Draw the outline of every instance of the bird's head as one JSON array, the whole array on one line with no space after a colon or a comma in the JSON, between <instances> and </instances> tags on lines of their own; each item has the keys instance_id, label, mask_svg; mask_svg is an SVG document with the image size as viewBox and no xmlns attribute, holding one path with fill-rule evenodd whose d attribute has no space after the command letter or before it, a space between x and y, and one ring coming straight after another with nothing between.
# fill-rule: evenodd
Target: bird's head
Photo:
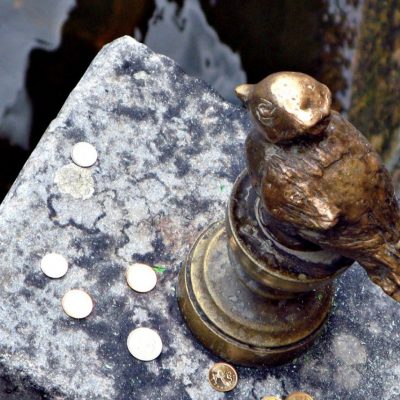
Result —
<instances>
[{"instance_id":1,"label":"bird's head","mask_svg":"<svg viewBox=\"0 0 400 400\"><path fill-rule=\"evenodd\" d=\"M326 126L326 117L330 114L331 98L331 93L328 87L306 74L295 72L278 72L270 75L255 85L247 84L239 85L235 90L236 94L250 111L257 125L268 141L274 143L291 140L299 136L320 134Z\"/></svg>"}]
</instances>

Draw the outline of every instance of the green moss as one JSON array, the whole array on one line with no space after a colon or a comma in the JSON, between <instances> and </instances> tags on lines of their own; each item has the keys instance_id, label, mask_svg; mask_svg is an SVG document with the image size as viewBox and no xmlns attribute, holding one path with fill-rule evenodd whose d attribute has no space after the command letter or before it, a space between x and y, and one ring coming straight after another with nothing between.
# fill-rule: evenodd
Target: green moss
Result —
<instances>
[{"instance_id":1,"label":"green moss","mask_svg":"<svg viewBox=\"0 0 400 400\"><path fill-rule=\"evenodd\" d=\"M153 267L154 271L161 274L165 272L166 271L166 267L162 265L155 264Z\"/></svg>"}]
</instances>

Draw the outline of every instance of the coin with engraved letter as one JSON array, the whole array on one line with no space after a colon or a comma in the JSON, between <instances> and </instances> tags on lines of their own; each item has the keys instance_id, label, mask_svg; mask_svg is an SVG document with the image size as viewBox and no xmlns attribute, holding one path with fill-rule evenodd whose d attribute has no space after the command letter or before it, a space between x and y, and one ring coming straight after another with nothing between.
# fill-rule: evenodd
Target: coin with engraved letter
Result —
<instances>
[{"instance_id":1,"label":"coin with engraved letter","mask_svg":"<svg viewBox=\"0 0 400 400\"><path fill-rule=\"evenodd\" d=\"M222 392L227 392L232 390L236 387L238 380L238 376L236 370L230 365L226 363L217 363L211 367L208 375L209 381L212 387L216 390Z\"/></svg>"}]
</instances>

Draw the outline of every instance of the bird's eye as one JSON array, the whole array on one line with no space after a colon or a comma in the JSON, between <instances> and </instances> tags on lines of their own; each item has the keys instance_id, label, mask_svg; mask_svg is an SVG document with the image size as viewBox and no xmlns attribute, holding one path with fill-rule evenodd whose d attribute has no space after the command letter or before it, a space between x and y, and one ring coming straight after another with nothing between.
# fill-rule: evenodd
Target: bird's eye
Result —
<instances>
[{"instance_id":1,"label":"bird's eye","mask_svg":"<svg viewBox=\"0 0 400 400\"><path fill-rule=\"evenodd\" d=\"M267 100L263 100L260 104L257 105L256 110L256 114L257 118L263 125L268 126L272 126L274 122L274 114L276 110L276 108L273 103Z\"/></svg>"},{"instance_id":2,"label":"bird's eye","mask_svg":"<svg viewBox=\"0 0 400 400\"><path fill-rule=\"evenodd\" d=\"M260 118L271 117L274 113L276 108L275 107L270 101L264 100L262 103L258 104L257 109L257 113Z\"/></svg>"}]
</instances>

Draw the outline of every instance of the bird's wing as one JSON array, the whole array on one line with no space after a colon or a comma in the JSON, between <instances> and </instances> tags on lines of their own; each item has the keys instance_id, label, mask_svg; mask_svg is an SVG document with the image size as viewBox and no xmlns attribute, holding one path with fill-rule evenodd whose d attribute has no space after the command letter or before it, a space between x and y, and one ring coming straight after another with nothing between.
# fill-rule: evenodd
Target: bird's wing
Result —
<instances>
[{"instance_id":1,"label":"bird's wing","mask_svg":"<svg viewBox=\"0 0 400 400\"><path fill-rule=\"evenodd\" d=\"M263 200L267 209L275 218L294 225L300 229L311 229L326 230L336 225L340 212L339 208L328 199L314 184L317 179L323 175L323 170L315 163L309 160L292 159L290 164L279 155L275 154L269 158L262 185L262 192Z\"/></svg>"}]
</instances>

